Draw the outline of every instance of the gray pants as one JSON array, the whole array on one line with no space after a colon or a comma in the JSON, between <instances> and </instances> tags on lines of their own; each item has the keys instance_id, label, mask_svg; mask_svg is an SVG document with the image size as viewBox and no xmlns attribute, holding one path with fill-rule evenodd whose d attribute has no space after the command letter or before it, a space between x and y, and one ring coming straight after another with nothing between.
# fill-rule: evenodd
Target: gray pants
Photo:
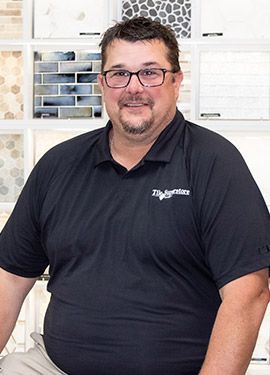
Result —
<instances>
[{"instance_id":1,"label":"gray pants","mask_svg":"<svg viewBox=\"0 0 270 375\"><path fill-rule=\"evenodd\" d=\"M0 360L0 375L61 375L67 375L62 371L52 362L47 353L45 348L43 339L41 335L37 333L32 333L31 336L35 343L35 346L24 353L17 352L9 354L1 359Z\"/></svg>"}]
</instances>

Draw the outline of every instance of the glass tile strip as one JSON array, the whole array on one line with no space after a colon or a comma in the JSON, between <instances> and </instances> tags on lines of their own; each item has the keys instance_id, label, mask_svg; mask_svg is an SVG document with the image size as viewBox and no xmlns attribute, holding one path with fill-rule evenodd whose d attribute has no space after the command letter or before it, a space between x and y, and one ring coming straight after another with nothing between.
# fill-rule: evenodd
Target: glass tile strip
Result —
<instances>
[{"instance_id":1,"label":"glass tile strip","mask_svg":"<svg viewBox=\"0 0 270 375\"><path fill-rule=\"evenodd\" d=\"M202 52L200 62L200 102L199 111L201 119L210 119L214 118L225 119L269 119L269 82L268 78L270 73L270 54L267 52L261 52L245 51L241 52L231 51L219 51L215 52Z\"/></svg>"},{"instance_id":2,"label":"glass tile strip","mask_svg":"<svg viewBox=\"0 0 270 375\"><path fill-rule=\"evenodd\" d=\"M102 104L101 93L97 84L97 76L101 67L101 57L100 53L86 50L80 50L76 51L36 51L34 54L34 94L35 98L34 103L34 118L57 118L61 119L74 118L94 118L102 116Z\"/></svg>"},{"instance_id":3,"label":"glass tile strip","mask_svg":"<svg viewBox=\"0 0 270 375\"><path fill-rule=\"evenodd\" d=\"M163 24L170 25L175 32L178 38L191 38L191 0L169 0L165 1L155 0L141 0L137 1L129 0L130 1L122 0L122 19L126 20L138 15L148 17L152 19L160 21Z\"/></svg>"},{"instance_id":4,"label":"glass tile strip","mask_svg":"<svg viewBox=\"0 0 270 375\"><path fill-rule=\"evenodd\" d=\"M18 39L22 38L23 30L23 19L22 15L23 1L21 0L11 1L13 0L5 0L7 1L0 0L0 39Z\"/></svg>"},{"instance_id":5,"label":"glass tile strip","mask_svg":"<svg viewBox=\"0 0 270 375\"><path fill-rule=\"evenodd\" d=\"M23 63L22 58L22 51L0 51L0 119L23 119L23 94L22 89L23 80L22 67Z\"/></svg>"},{"instance_id":6,"label":"glass tile strip","mask_svg":"<svg viewBox=\"0 0 270 375\"><path fill-rule=\"evenodd\" d=\"M15 202L23 186L24 182L24 174L23 151L23 136L16 134L0 134L0 202Z\"/></svg>"}]
</instances>

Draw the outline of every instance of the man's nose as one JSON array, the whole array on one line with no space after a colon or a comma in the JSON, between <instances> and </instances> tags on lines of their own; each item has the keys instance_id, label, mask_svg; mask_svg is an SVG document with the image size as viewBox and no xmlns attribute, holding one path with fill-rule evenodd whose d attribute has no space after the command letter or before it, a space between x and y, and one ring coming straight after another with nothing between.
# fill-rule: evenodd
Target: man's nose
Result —
<instances>
[{"instance_id":1,"label":"man's nose","mask_svg":"<svg viewBox=\"0 0 270 375\"><path fill-rule=\"evenodd\" d=\"M142 92L144 88L143 87L139 80L138 76L134 74L131 77L130 81L127 87L126 88L127 91L130 92L134 93L135 92Z\"/></svg>"}]
</instances>

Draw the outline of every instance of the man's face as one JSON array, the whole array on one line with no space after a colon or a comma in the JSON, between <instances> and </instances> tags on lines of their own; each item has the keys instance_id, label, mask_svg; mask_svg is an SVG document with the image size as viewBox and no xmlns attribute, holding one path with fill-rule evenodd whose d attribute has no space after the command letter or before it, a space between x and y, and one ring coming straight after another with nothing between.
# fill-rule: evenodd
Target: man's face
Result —
<instances>
[{"instance_id":1,"label":"man's face","mask_svg":"<svg viewBox=\"0 0 270 375\"><path fill-rule=\"evenodd\" d=\"M99 75L98 79L102 92L107 112L113 124L115 130L129 136L145 136L150 135L157 136L169 123L173 118L175 114L177 97L182 76L181 72L175 73L166 72L163 85L155 87L146 87L142 86L137 77L133 75L127 87L121 88L112 88L108 87L103 76ZM108 47L106 53L107 60L104 67L104 71L115 69L123 69L135 72L141 69L150 68L164 68L172 70L167 58L167 48L162 41L157 40L145 41L139 41L134 43L121 40L115 40Z\"/></svg>"}]
</instances>

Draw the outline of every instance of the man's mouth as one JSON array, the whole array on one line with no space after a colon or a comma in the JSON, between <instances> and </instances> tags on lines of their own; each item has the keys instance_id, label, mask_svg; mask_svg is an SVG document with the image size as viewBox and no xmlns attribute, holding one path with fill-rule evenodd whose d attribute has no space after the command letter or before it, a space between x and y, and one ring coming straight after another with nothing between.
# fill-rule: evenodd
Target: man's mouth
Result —
<instances>
[{"instance_id":1,"label":"man's mouth","mask_svg":"<svg viewBox=\"0 0 270 375\"><path fill-rule=\"evenodd\" d=\"M147 105L146 103L125 103L124 106L129 107L141 107Z\"/></svg>"}]
</instances>

